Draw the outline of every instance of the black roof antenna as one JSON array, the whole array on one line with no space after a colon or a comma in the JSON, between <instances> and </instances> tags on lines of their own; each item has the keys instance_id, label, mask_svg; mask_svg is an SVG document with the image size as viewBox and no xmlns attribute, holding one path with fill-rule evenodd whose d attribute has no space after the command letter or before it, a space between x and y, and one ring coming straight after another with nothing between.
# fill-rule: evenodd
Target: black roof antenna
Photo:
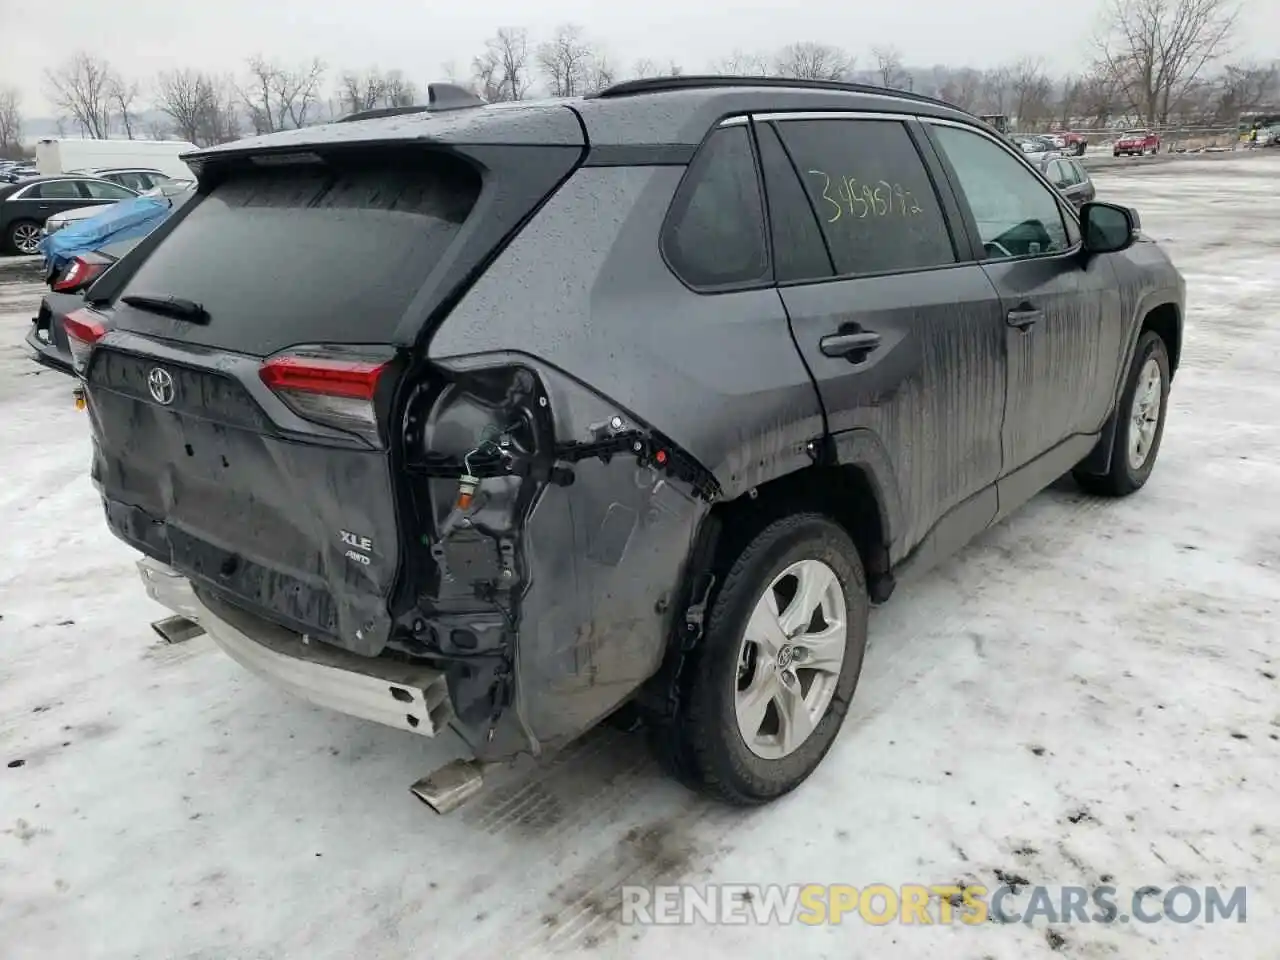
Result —
<instances>
[{"instance_id":1,"label":"black roof antenna","mask_svg":"<svg viewBox=\"0 0 1280 960\"><path fill-rule=\"evenodd\" d=\"M439 82L428 84L428 103L424 105L413 105L379 108L355 112L342 118L337 122L353 122L372 119L415 114L426 112L435 113L486 106L487 102L464 88L452 83Z\"/></svg>"}]
</instances>

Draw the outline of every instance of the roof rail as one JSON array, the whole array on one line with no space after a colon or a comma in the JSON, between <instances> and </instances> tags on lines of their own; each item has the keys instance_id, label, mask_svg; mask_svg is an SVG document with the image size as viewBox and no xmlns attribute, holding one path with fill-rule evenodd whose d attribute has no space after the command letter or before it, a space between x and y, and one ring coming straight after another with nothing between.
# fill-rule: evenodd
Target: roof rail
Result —
<instances>
[{"instance_id":1,"label":"roof rail","mask_svg":"<svg viewBox=\"0 0 1280 960\"><path fill-rule=\"evenodd\" d=\"M370 119L415 114L425 112L440 112L486 106L487 102L463 87L450 83L437 82L428 84L428 103L424 105L412 105L388 107L359 111L340 118L339 122L352 122Z\"/></svg>"},{"instance_id":2,"label":"roof rail","mask_svg":"<svg viewBox=\"0 0 1280 960\"><path fill-rule=\"evenodd\" d=\"M591 96L602 98L609 98L671 91L748 86L755 87L794 88L846 92L901 98L943 106L965 113L963 109L946 101L914 92L862 83L766 76L698 75L677 75L633 80L615 84Z\"/></svg>"}]
</instances>

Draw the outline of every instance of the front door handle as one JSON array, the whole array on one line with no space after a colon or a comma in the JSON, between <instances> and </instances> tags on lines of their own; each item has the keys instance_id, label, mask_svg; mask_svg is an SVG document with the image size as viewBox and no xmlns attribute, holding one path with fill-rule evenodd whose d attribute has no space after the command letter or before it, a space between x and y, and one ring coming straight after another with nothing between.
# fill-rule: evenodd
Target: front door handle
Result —
<instances>
[{"instance_id":1,"label":"front door handle","mask_svg":"<svg viewBox=\"0 0 1280 960\"><path fill-rule=\"evenodd\" d=\"M1009 325L1024 331L1044 318L1044 314L1042 310L1029 304L1023 304L1009 311L1007 315L1007 321Z\"/></svg>"},{"instance_id":2,"label":"front door handle","mask_svg":"<svg viewBox=\"0 0 1280 960\"><path fill-rule=\"evenodd\" d=\"M833 334L823 337L819 342L820 351L827 357L844 357L852 363L862 362L870 352L878 348L882 342L880 334L868 331Z\"/></svg>"}]
</instances>

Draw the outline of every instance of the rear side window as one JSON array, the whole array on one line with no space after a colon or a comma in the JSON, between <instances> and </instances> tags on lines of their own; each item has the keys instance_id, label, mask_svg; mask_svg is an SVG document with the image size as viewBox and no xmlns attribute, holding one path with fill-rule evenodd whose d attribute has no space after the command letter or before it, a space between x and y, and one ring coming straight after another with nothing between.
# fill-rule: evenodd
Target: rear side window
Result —
<instances>
[{"instance_id":1,"label":"rear side window","mask_svg":"<svg viewBox=\"0 0 1280 960\"><path fill-rule=\"evenodd\" d=\"M155 249L120 294L172 295L201 303L211 317L206 329L191 332L193 339L260 356L296 343L389 343L408 306L457 235L479 196L482 181L476 170L461 160L441 153L416 150L335 156L324 164L242 170L214 187Z\"/></svg>"},{"instance_id":2,"label":"rear side window","mask_svg":"<svg viewBox=\"0 0 1280 960\"><path fill-rule=\"evenodd\" d=\"M764 124L757 128L761 164L768 201L776 279L780 282L823 279L833 276L833 267L814 210L772 124Z\"/></svg>"},{"instance_id":3,"label":"rear side window","mask_svg":"<svg viewBox=\"0 0 1280 960\"><path fill-rule=\"evenodd\" d=\"M894 120L783 120L777 127L802 177L822 227L838 274L845 275L902 271L955 263L956 255L943 213L924 164L904 125Z\"/></svg>"},{"instance_id":4,"label":"rear side window","mask_svg":"<svg viewBox=\"0 0 1280 960\"><path fill-rule=\"evenodd\" d=\"M743 285L768 279L769 267L759 180L747 126L740 125L718 129L695 157L678 189L663 231L662 246L670 267L690 286L704 289Z\"/></svg>"}]
</instances>

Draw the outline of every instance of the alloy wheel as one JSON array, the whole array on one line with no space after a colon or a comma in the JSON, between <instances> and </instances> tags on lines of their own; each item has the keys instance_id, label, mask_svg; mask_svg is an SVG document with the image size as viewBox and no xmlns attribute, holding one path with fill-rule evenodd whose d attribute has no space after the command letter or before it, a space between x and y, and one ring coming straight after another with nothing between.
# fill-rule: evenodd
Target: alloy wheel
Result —
<instances>
[{"instance_id":1,"label":"alloy wheel","mask_svg":"<svg viewBox=\"0 0 1280 960\"><path fill-rule=\"evenodd\" d=\"M40 234L39 228L32 224L21 224L14 228L12 235L15 247L23 254L32 254L38 252L39 248Z\"/></svg>"},{"instance_id":2,"label":"alloy wheel","mask_svg":"<svg viewBox=\"0 0 1280 960\"><path fill-rule=\"evenodd\" d=\"M749 749L760 758L776 760L790 755L806 741L826 713L836 689L845 658L848 624L844 590L836 574L826 563L812 559L795 562L778 575L758 599L744 632L739 654L734 706L741 735Z\"/></svg>"},{"instance_id":3,"label":"alloy wheel","mask_svg":"<svg viewBox=\"0 0 1280 960\"><path fill-rule=\"evenodd\" d=\"M1142 469L1150 455L1159 425L1162 397L1162 376L1159 364L1155 357L1149 357L1142 367L1133 397L1128 438L1128 458L1130 468L1135 471Z\"/></svg>"}]
</instances>

